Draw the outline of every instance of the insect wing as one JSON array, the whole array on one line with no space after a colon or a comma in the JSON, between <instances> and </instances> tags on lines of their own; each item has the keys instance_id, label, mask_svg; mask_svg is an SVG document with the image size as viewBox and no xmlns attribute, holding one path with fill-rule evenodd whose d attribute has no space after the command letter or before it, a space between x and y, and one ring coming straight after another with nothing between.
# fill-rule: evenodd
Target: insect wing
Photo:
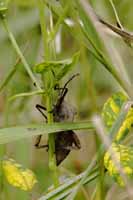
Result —
<instances>
[{"instance_id":1,"label":"insect wing","mask_svg":"<svg viewBox=\"0 0 133 200\"><path fill-rule=\"evenodd\" d=\"M55 142L55 148L56 160L58 166L66 157L67 157L71 150L76 149L80 149L81 147L80 142L76 134L71 130L69 131L64 131L57 134Z\"/></svg>"}]
</instances>

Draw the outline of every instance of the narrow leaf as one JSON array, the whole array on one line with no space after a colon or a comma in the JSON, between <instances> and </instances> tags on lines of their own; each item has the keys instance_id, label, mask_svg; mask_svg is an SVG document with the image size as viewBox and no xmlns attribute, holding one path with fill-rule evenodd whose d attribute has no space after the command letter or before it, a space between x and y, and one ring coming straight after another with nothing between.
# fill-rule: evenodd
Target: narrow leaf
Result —
<instances>
[{"instance_id":1,"label":"narrow leaf","mask_svg":"<svg viewBox=\"0 0 133 200\"><path fill-rule=\"evenodd\" d=\"M61 185L57 188L47 194L39 199L40 200L60 200L66 196L67 196L72 192L83 176L84 176L85 172L84 172L76 176L74 176L74 177L67 180L66 181L65 183ZM94 169L88 176L84 182L84 184L86 184L90 182L95 179L98 175L97 169Z\"/></svg>"},{"instance_id":2,"label":"narrow leaf","mask_svg":"<svg viewBox=\"0 0 133 200\"><path fill-rule=\"evenodd\" d=\"M66 123L62 123L44 124L34 124L30 125L20 126L5 128L1 128L0 131L0 144L3 144L18 140L20 139L27 138L31 137L36 135L53 133L68 130L72 130L89 129L93 129L93 126L91 122L90 121L88 122L84 122Z\"/></svg>"},{"instance_id":3,"label":"narrow leaf","mask_svg":"<svg viewBox=\"0 0 133 200\"><path fill-rule=\"evenodd\" d=\"M44 96L45 92L44 90L38 90L36 91L29 92L21 93L17 94L10 97L9 100L10 101L17 99L15 98L24 97L29 97L30 96L39 95L43 94Z\"/></svg>"}]
</instances>

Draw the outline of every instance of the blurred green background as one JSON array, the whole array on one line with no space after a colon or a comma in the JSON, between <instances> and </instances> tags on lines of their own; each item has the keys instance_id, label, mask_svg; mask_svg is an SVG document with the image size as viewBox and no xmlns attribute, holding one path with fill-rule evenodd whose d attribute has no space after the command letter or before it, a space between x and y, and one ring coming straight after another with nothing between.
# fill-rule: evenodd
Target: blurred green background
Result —
<instances>
[{"instance_id":1,"label":"blurred green background","mask_svg":"<svg viewBox=\"0 0 133 200\"><path fill-rule=\"evenodd\" d=\"M81 45L80 41L75 39L64 25L62 25L56 37L57 60L68 58L72 56L76 51L81 50L80 60L72 72L64 79L64 83L73 73L79 72L80 76L75 79L69 86L69 91L66 99L77 109L77 115L75 120L86 120L91 119L92 115L96 110L99 114L106 99L114 92L120 88L117 83L103 67L99 67L100 63ZM41 32L39 22L38 11L34 0L13 0L9 2L8 21L19 45L31 67L40 62L43 61L43 52ZM45 121L35 108L36 104L42 102L39 96L34 97L20 98L11 103L7 111L7 102L9 97L18 93L31 91L34 87L22 64L19 64L13 78L0 94L0 126L3 127L13 125L17 125L42 122ZM39 184L35 190L33 196L40 196L51 185L52 181L50 172L48 168L48 156L45 150L46 149L36 150L34 146L34 139L23 140L6 145L6 155L15 159L19 162L33 170L36 174L39 181ZM70 173L80 173L87 166L88 162L92 159L96 149L96 144L94 135L84 133L80 130L78 133L81 141L82 149L78 151L73 151L61 165L60 170L60 174L66 174L66 177ZM106 44L115 56L114 61L125 67L126 71L132 81L133 75L133 51L125 44L123 40L107 33ZM0 83L3 81L16 62L17 56L1 24L0 25ZM120 19L123 26L126 30L133 31L133 4L132 0L113 0ZM116 25L115 17L111 6L108 0L90 0L91 4L98 15L107 21L115 25ZM26 193L13 188L6 183L6 194L9 198L7 199L30 199L30 196ZM92 186L87 187L87 194L91 193L93 187L93 183ZM84 195L82 194L77 198L84 199ZM47 138L44 138L44 143L47 143ZM1 147L0 151L3 152L3 147Z\"/></svg>"}]
</instances>

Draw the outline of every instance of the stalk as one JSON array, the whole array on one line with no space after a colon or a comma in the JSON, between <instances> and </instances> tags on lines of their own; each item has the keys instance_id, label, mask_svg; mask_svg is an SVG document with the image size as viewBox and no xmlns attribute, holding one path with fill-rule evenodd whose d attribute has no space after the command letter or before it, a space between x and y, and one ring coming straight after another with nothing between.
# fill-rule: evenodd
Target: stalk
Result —
<instances>
[{"instance_id":1,"label":"stalk","mask_svg":"<svg viewBox=\"0 0 133 200\"><path fill-rule=\"evenodd\" d=\"M48 34L46 22L46 18L45 13L46 7L42 0L38 0L38 7L39 11L40 23L42 34L43 39L44 55L45 60L49 60L51 56L50 51L51 53L48 41ZM46 103L47 111L47 120L48 124L52 124L54 122L53 117L53 113L51 112L53 108L53 97L52 93L53 87L52 89L48 89L50 88L48 87L53 85L53 76L50 71L48 74L47 72L47 77L44 78L44 75L42 75L42 79L46 87L47 93ZM56 164L55 149L55 135L53 132L51 135L50 133L48 137L49 153L49 167L53 173L53 179L54 185L56 188L59 184L57 168Z\"/></svg>"}]
</instances>

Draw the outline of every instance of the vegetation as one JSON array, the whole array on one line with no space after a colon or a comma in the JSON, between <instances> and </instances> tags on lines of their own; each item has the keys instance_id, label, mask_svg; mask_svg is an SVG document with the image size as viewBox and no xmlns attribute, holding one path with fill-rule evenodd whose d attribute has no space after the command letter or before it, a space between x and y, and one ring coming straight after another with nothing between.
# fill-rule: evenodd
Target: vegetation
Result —
<instances>
[{"instance_id":1,"label":"vegetation","mask_svg":"<svg viewBox=\"0 0 133 200\"><path fill-rule=\"evenodd\" d=\"M132 199L133 156L132 135L133 116L132 59L132 43L133 37L132 32L132 0L121 1L111 0L106 1L102 0L71 0L28 0L0 0L0 39L1 43L0 60L1 69L0 78L0 155L1 159L0 172L0 195L2 200L9 199L19 199L58 200L63 199L67 200L80 199L96 200L125 199ZM45 145L46 148L40 148Z\"/></svg>"}]
</instances>

